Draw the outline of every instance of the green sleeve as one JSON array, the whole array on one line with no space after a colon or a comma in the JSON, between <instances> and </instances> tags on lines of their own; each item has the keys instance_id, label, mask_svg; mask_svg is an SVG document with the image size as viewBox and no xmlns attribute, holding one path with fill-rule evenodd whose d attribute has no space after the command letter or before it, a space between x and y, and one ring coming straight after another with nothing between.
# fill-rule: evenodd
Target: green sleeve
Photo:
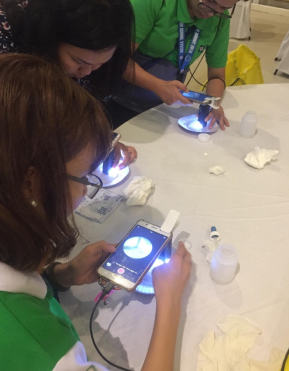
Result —
<instances>
[{"instance_id":1,"label":"green sleeve","mask_svg":"<svg viewBox=\"0 0 289 371\"><path fill-rule=\"evenodd\" d=\"M159 13L162 7L163 0L130 0L134 11L135 17L135 34L133 37L133 41L138 44L139 44L143 41L153 28L155 20Z\"/></svg>"},{"instance_id":2,"label":"green sleeve","mask_svg":"<svg viewBox=\"0 0 289 371\"><path fill-rule=\"evenodd\" d=\"M230 19L228 18L222 18L219 29L212 43L209 47L206 54L206 59L208 67L216 68L220 68L225 67L227 62L228 48L229 39Z\"/></svg>"}]
</instances>

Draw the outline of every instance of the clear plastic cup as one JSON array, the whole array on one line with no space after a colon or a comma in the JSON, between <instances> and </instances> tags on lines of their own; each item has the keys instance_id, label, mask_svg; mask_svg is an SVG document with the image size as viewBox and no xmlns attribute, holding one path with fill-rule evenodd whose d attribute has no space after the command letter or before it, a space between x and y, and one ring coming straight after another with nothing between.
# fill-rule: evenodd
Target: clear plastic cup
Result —
<instances>
[{"instance_id":1,"label":"clear plastic cup","mask_svg":"<svg viewBox=\"0 0 289 371\"><path fill-rule=\"evenodd\" d=\"M238 262L238 257L236 251L232 245L226 244L221 244L214 252L212 258L210 270L210 276L212 280L219 284L226 285L233 281L235 275Z\"/></svg>"}]
</instances>

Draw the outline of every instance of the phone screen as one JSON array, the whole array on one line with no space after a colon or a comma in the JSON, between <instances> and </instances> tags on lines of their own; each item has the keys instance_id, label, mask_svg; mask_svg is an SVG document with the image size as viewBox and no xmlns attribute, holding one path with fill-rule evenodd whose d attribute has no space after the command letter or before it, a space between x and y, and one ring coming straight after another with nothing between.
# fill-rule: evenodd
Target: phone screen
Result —
<instances>
[{"instance_id":1,"label":"phone screen","mask_svg":"<svg viewBox=\"0 0 289 371\"><path fill-rule=\"evenodd\" d=\"M206 99L204 98L212 98L212 96L199 93L192 91L188 91L190 92L182 92L182 95L187 98L202 102Z\"/></svg>"},{"instance_id":2,"label":"phone screen","mask_svg":"<svg viewBox=\"0 0 289 371\"><path fill-rule=\"evenodd\" d=\"M138 225L137 225L121 243L116 250L103 265L103 268L113 273L118 274L130 281L136 283L139 278L166 240L168 237L161 234Z\"/></svg>"}]
</instances>

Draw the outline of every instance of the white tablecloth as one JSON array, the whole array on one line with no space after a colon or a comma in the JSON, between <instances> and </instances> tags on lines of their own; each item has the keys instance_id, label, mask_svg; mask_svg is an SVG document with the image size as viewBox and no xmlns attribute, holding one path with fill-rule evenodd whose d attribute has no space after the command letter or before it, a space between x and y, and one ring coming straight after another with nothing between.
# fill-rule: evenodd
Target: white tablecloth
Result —
<instances>
[{"instance_id":1,"label":"white tablecloth","mask_svg":"<svg viewBox=\"0 0 289 371\"><path fill-rule=\"evenodd\" d=\"M196 135L185 132L177 124L177 118L195 112L196 108L185 108L173 109L162 105L133 119L118 129L124 142L138 149L138 161L131 166L131 175L144 175L155 180L156 189L145 206L128 208L123 204L101 225L77 217L83 237L71 255L80 251L86 243L104 239L112 243L119 241L138 219L143 219L160 225L171 208L181 212L178 225L174 232L174 240L187 235L193 244L192 253L195 270L185 294L175 359L175 370L196 371L198 345L209 330L216 330L216 323L222 316L232 313L238 314L256 322L264 330L251 352L250 357L262 360L268 360L271 348L276 346L285 352L289 345L289 137L288 84L275 85L255 85L228 88L223 103L231 127L224 132L220 130L211 136L211 140L206 143L199 142ZM148 347L154 320L155 306L155 297L121 291L112 295L107 306L101 305L94 328L95 338L105 355L112 361L136 371L140 370ZM209 278L209 268L201 244L208 238L211 225L216 226L224 242L230 243L237 249L241 269L233 282L226 286L217 285ZM93 348L89 335L89 320L94 298L99 291L98 283L81 287L75 287L60 296L61 303L73 322L86 348L89 358L104 363ZM278 161L272 163L261 170L256 170L246 165L243 159L255 146L280 151ZM239 126L241 118L248 109L256 111L259 119L257 135L252 140L239 137ZM208 168L215 165L221 165L227 172L222 176L209 175ZM118 192L129 183L129 179L114 190Z\"/></svg>"}]
</instances>

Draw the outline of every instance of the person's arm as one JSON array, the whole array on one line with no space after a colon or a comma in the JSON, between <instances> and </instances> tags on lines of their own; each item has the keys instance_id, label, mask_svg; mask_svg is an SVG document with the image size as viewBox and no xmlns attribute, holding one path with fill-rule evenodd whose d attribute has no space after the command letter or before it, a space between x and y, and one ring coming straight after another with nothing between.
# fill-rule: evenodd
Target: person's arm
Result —
<instances>
[{"instance_id":1,"label":"person's arm","mask_svg":"<svg viewBox=\"0 0 289 371\"><path fill-rule=\"evenodd\" d=\"M182 102L183 104L187 104L191 105L191 102L180 93L179 90L188 91L187 87L181 82L176 80L170 81L165 81L154 76L149 73L142 68L135 62L132 59L128 64L128 66L123 76L125 80L140 87L151 91L158 95L163 102L170 105L178 101ZM139 44L132 43L133 50L137 50Z\"/></svg>"},{"instance_id":2,"label":"person's arm","mask_svg":"<svg viewBox=\"0 0 289 371\"><path fill-rule=\"evenodd\" d=\"M54 284L56 288L59 286L64 288L68 288L74 285L82 285L97 282L99 278L97 271L98 267L102 264L109 254L115 252L115 246L104 241L100 241L87 246L73 259L66 263L55 265L52 270L48 267L46 270L47 275L52 285Z\"/></svg>"},{"instance_id":3,"label":"person's arm","mask_svg":"<svg viewBox=\"0 0 289 371\"><path fill-rule=\"evenodd\" d=\"M226 18L222 18L218 20L217 30L215 37L211 45L207 48L206 59L208 67L208 82L206 92L210 95L222 97L225 89L225 84L219 79L212 79L216 77L222 78L225 83L225 67L227 62L228 48L229 39L230 23L230 19ZM212 127L216 120L218 120L221 129L224 130L225 126L229 126L228 120L225 118L224 111L220 105L219 109L212 109L206 120L212 119L209 127ZM227 14L229 14L227 10Z\"/></svg>"},{"instance_id":4,"label":"person's arm","mask_svg":"<svg viewBox=\"0 0 289 371\"><path fill-rule=\"evenodd\" d=\"M161 371L173 371L174 357L178 326L181 312L181 303L184 289L189 278L192 265L191 256L181 241L177 250L168 264L164 264L154 269L153 274L153 279L156 298L156 312L154 328L147 355L141 371L150 371L154 370Z\"/></svg>"},{"instance_id":5,"label":"person's arm","mask_svg":"<svg viewBox=\"0 0 289 371\"><path fill-rule=\"evenodd\" d=\"M208 67L208 82L206 88L206 94L216 97L222 97L224 93L225 89L225 67L220 68L216 68ZM209 127L210 129L218 119L220 128L225 131L225 126L230 127L229 122L225 116L223 108L219 105L219 109L211 109L211 110L205 121L211 120Z\"/></svg>"}]
</instances>

